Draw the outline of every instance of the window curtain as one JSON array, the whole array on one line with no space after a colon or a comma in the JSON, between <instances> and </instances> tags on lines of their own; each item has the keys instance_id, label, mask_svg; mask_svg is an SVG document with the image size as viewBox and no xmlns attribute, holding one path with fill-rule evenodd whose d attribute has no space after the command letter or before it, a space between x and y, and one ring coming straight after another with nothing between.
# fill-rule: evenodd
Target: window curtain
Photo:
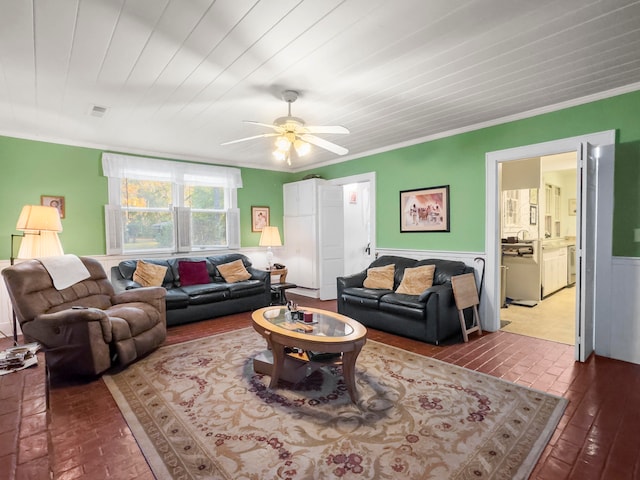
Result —
<instances>
[{"instance_id":1,"label":"window curtain","mask_svg":"<svg viewBox=\"0 0 640 480\"><path fill-rule=\"evenodd\" d=\"M167 181L181 185L185 184L231 188L242 188L241 169L235 168L173 161L111 153L102 153L102 160L103 174L110 178L125 178L141 180Z\"/></svg>"}]
</instances>

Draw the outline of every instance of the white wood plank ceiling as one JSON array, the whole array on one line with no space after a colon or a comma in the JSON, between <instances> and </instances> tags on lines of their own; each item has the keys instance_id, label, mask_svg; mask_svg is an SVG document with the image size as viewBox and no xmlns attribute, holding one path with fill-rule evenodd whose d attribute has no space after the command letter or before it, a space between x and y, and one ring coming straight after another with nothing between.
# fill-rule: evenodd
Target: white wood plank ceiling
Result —
<instances>
[{"instance_id":1,"label":"white wood plank ceiling","mask_svg":"<svg viewBox=\"0 0 640 480\"><path fill-rule=\"evenodd\" d=\"M259 139L221 147L222 142L269 132L267 128L241 122L247 120L269 123L288 112L280 93L287 88L300 91L300 97L292 106L292 113L312 125L346 125L351 135L323 134L318 136L350 149L345 158L315 147L309 156L294 160L294 170L340 161L453 130L464 129L525 112L611 91L640 89L640 1L610 0L276 0L0 0L0 134L104 148L112 150L272 169L290 169L272 158L273 139ZM93 105L108 109L103 117L92 116Z\"/></svg>"}]
</instances>

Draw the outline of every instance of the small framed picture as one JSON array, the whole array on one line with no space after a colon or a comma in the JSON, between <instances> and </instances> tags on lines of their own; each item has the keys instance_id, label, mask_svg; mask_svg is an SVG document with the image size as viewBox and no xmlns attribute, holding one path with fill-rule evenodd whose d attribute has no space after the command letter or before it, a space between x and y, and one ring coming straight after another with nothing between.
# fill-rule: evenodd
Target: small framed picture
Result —
<instances>
[{"instance_id":1,"label":"small framed picture","mask_svg":"<svg viewBox=\"0 0 640 480\"><path fill-rule=\"evenodd\" d=\"M269 207L259 206L252 206L251 210L252 232L261 232L264 227L270 225Z\"/></svg>"},{"instance_id":2,"label":"small framed picture","mask_svg":"<svg viewBox=\"0 0 640 480\"><path fill-rule=\"evenodd\" d=\"M65 218L65 196L41 195L41 206L48 206L55 207L58 211L60 215L60 218Z\"/></svg>"},{"instance_id":3,"label":"small framed picture","mask_svg":"<svg viewBox=\"0 0 640 480\"><path fill-rule=\"evenodd\" d=\"M450 232L449 205L449 185L442 186L403 191L400 192L400 232Z\"/></svg>"},{"instance_id":4,"label":"small framed picture","mask_svg":"<svg viewBox=\"0 0 640 480\"><path fill-rule=\"evenodd\" d=\"M531 188L533 189L529 189L529 203L532 205L537 205L538 203L538 189L536 188Z\"/></svg>"},{"instance_id":5,"label":"small framed picture","mask_svg":"<svg viewBox=\"0 0 640 480\"><path fill-rule=\"evenodd\" d=\"M537 225L537 219L538 215L537 210L537 206L533 205L530 205L530 225Z\"/></svg>"}]
</instances>

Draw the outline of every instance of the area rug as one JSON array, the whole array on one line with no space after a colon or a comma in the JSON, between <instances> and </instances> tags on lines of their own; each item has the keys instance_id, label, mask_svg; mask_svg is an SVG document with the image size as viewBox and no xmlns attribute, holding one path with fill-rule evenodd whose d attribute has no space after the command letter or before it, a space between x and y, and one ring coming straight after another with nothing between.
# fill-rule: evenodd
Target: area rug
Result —
<instances>
[{"instance_id":1,"label":"area rug","mask_svg":"<svg viewBox=\"0 0 640 480\"><path fill-rule=\"evenodd\" d=\"M527 478L558 423L566 404L564 399L380 343L368 340L356 363L356 380L359 397L356 405L351 402L338 367L323 367L296 385L281 383L277 389L268 389L269 376L254 373L252 359L266 348L264 340L253 329L249 328L161 348L120 373L103 377L157 478L162 479L423 479L510 479Z\"/></svg>"}]
</instances>

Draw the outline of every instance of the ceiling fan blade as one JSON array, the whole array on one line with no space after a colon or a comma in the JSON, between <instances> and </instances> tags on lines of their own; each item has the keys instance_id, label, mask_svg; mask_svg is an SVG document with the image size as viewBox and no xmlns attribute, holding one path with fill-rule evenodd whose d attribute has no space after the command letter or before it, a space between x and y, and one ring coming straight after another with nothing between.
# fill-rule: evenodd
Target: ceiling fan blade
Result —
<instances>
[{"instance_id":1,"label":"ceiling fan blade","mask_svg":"<svg viewBox=\"0 0 640 480\"><path fill-rule=\"evenodd\" d=\"M348 149L313 135L305 134L300 136L301 139L319 147L340 155L344 155L348 153Z\"/></svg>"},{"instance_id":2,"label":"ceiling fan blade","mask_svg":"<svg viewBox=\"0 0 640 480\"><path fill-rule=\"evenodd\" d=\"M267 134L262 134L231 141L221 143L221 145L227 145L242 142L249 140L260 138L264 138L277 136L280 134L278 133L265 133Z\"/></svg>"},{"instance_id":3,"label":"ceiling fan blade","mask_svg":"<svg viewBox=\"0 0 640 480\"><path fill-rule=\"evenodd\" d=\"M322 133L337 134L349 134L350 132L346 127L340 126L306 126L305 124L304 129L309 133L319 133L324 134Z\"/></svg>"},{"instance_id":4,"label":"ceiling fan blade","mask_svg":"<svg viewBox=\"0 0 640 480\"><path fill-rule=\"evenodd\" d=\"M261 122L243 120L243 123L247 123L255 125L262 126L274 129L275 130L280 133L282 132L282 128L279 125L261 123Z\"/></svg>"}]
</instances>

